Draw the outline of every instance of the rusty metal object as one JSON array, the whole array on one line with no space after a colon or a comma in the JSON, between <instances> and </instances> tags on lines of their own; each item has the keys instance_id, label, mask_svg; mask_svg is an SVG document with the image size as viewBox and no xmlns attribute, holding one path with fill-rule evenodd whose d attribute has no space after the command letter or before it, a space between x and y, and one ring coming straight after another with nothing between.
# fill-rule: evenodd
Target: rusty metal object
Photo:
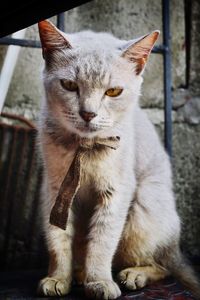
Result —
<instances>
[{"instance_id":1,"label":"rusty metal object","mask_svg":"<svg viewBox=\"0 0 200 300\"><path fill-rule=\"evenodd\" d=\"M16 121L16 120L21 122L21 123L25 124L30 128L36 129L35 123L34 125L30 120L29 120L22 116L18 115L5 112L2 112L0 115L1 117L14 120ZM3 125L3 124L1 121L0 123Z\"/></svg>"},{"instance_id":2,"label":"rusty metal object","mask_svg":"<svg viewBox=\"0 0 200 300\"><path fill-rule=\"evenodd\" d=\"M42 179L42 174L41 165L37 156L37 152L35 151L37 130L35 125L23 117L5 113L0 116L21 122L19 125L7 124L0 119L0 269L18 269L37 268L41 262L41 252L43 253L45 249L41 249L41 236L39 223L40 197L40 187ZM37 256L39 260L37 262Z\"/></svg>"}]
</instances>

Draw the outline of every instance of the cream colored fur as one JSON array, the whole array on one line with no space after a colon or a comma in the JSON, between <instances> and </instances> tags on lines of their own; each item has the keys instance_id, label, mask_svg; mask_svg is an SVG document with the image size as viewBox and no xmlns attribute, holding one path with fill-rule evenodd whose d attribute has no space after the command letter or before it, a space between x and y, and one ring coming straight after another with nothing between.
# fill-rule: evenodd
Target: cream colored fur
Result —
<instances>
[{"instance_id":1,"label":"cream colored fur","mask_svg":"<svg viewBox=\"0 0 200 300\"><path fill-rule=\"evenodd\" d=\"M49 23L40 23L40 32L46 64L44 74L44 81L46 96L41 112L39 141L44 165L45 178L43 186L43 209L44 225L50 256L49 276L40 281L39 292L45 295L65 295L70 291L73 274L77 272L77 281L83 281L87 296L93 299L114 299L121 295L119 287L113 279L112 270L119 270L118 280L128 288L133 290L144 286L150 282L161 279L170 274L170 263L179 253L180 222L176 210L172 186L171 171L169 159L160 142L154 127L139 106L138 101L142 80L143 65L139 66L140 73L136 74L138 64L145 62L139 60L141 55L134 46L134 42L121 41L108 34L88 32L72 35L66 35L58 31ZM84 170L81 179L81 187L71 207L67 226L65 231L49 224L49 215L62 182L74 156L73 146L66 146L65 141L69 140L71 132L89 138L99 137L120 136L120 146L117 150L109 149L102 155L85 155ZM63 90L59 82L61 78L76 80L80 88L79 97L72 92ZM98 114L90 123L90 129L85 132L85 124L79 115L80 107L88 111L93 111ZM104 95L106 89L117 86L123 87L123 94L114 100ZM144 54L145 61L156 40L151 40L149 35L146 40L146 45L149 52ZM112 196L99 198L97 194L106 190L112 188ZM65 38L72 46L63 48L61 43ZM47 51L53 44L55 48L55 54ZM144 48L143 38L140 46ZM131 63L129 59L133 53L133 58Z\"/></svg>"}]
</instances>

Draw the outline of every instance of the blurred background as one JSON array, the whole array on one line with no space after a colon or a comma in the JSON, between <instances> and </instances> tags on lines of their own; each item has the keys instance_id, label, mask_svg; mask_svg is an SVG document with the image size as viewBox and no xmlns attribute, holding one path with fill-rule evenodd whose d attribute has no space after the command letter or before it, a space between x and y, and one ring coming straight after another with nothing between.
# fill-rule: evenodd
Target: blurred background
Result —
<instances>
[{"instance_id":1,"label":"blurred background","mask_svg":"<svg viewBox=\"0 0 200 300\"><path fill-rule=\"evenodd\" d=\"M200 0L170 0L170 19L172 66L171 70L172 80L172 86L173 155L172 159L174 178L174 191L176 196L178 210L182 220L182 247L189 257L200 258L200 113ZM36 153L34 138L37 134L34 125L24 123L24 120L13 121L1 117L0 130L0 255L1 259L0 266L6 270L15 269L28 269L46 266L46 253L41 226L39 188L42 176L39 159ZM158 44L162 44L162 1L134 0L95 0L66 12L65 13L65 31L70 33L87 29L98 31L109 31L119 38L128 40L145 34L156 29L161 30L161 36ZM41 101L43 97L42 76L43 61L41 49L31 48L21 48L2 112L23 116L32 122L36 125ZM164 116L163 109L164 105L163 84L163 56L159 54L152 54L145 72L142 94L140 101L141 105L148 114L163 140ZM26 28L25 39L39 40L37 25ZM8 46L0 45L0 68L2 68L6 55ZM56 25L56 17L50 18Z\"/></svg>"}]
</instances>

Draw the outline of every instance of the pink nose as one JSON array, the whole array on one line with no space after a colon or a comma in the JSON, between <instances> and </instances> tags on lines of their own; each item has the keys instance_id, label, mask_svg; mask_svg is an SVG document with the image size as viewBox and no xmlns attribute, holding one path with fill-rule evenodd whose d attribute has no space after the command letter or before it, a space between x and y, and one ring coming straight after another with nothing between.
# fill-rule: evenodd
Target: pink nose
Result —
<instances>
[{"instance_id":1,"label":"pink nose","mask_svg":"<svg viewBox=\"0 0 200 300\"><path fill-rule=\"evenodd\" d=\"M81 111L79 113L81 117L82 117L84 121L89 122L95 117L98 115L93 112Z\"/></svg>"}]
</instances>

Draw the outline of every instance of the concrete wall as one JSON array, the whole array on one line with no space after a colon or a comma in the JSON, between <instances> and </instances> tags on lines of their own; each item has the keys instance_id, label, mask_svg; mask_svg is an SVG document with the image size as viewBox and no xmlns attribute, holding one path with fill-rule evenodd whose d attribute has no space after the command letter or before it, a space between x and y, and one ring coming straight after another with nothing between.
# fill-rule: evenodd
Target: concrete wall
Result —
<instances>
[{"instance_id":1,"label":"concrete wall","mask_svg":"<svg viewBox=\"0 0 200 300\"><path fill-rule=\"evenodd\" d=\"M184 0L171 0L171 7L172 63L173 113L173 120L174 124L173 139L174 188L177 198L178 208L183 220L183 244L185 249L191 253L200 255L200 242L198 236L200 229L200 167L199 155L200 145L200 106L199 102L200 92L200 52L199 48L200 32L200 5L198 0L192 0L193 6L193 17L191 59L191 87L187 90L181 88L185 83L185 39L184 6ZM65 22L66 32L73 32L86 29L91 29L97 31L109 31L120 38L129 39L142 35L156 29L162 30L162 16L161 1L137 0L95 0L65 13ZM41 71L43 62L40 50L22 48L6 101L4 111L13 111L22 114L31 119L36 119L42 94ZM153 122L157 125L158 130L162 135L163 121L163 63L161 55L152 54L146 70L141 103L146 110ZM38 39L37 26L31 26L27 31L26 38ZM0 48L0 64L3 60L5 47ZM159 42L162 43L162 34Z\"/></svg>"},{"instance_id":2,"label":"concrete wall","mask_svg":"<svg viewBox=\"0 0 200 300\"><path fill-rule=\"evenodd\" d=\"M91 29L97 31L108 31L120 38L127 39L131 39L145 34L153 30L158 29L162 30L162 20L161 1L154 1L153 7L151 1L145 0L138 0L134 1L130 0L95 0L65 13L66 17L65 25L66 31L70 33L86 29ZM37 49L28 49L22 48L12 83L7 97L6 106L16 106L15 110L21 109L29 116L34 118L37 111L42 94L41 77L42 62L41 51ZM173 86L176 88L185 82L185 62L183 5L182 0L173 0L171 8L171 27L173 31L172 38L173 62ZM152 55L147 68L145 78L143 93L141 100L142 106L163 108L162 60L162 55ZM38 39L38 35L37 26L31 26L27 31L26 38ZM159 42L162 43L162 33ZM31 115L29 115L29 111L31 106Z\"/></svg>"}]
</instances>

